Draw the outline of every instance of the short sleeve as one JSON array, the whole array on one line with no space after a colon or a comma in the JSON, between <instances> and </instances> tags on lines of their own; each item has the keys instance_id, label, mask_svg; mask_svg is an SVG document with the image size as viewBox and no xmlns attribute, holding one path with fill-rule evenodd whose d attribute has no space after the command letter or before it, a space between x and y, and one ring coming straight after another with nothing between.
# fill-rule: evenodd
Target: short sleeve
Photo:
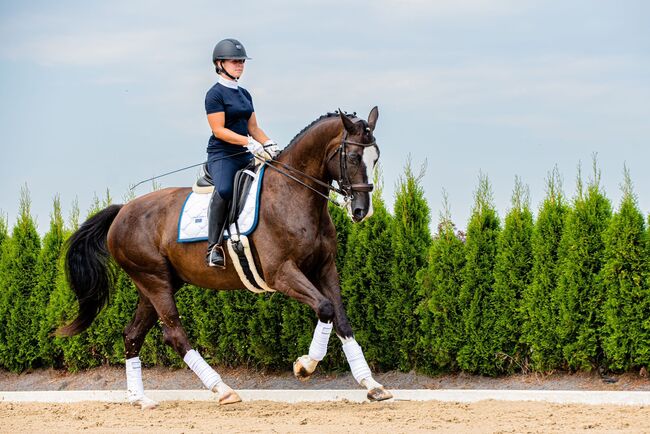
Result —
<instances>
[{"instance_id":1,"label":"short sleeve","mask_svg":"<svg viewBox=\"0 0 650 434\"><path fill-rule=\"evenodd\" d=\"M220 112L225 112L225 105L223 100L223 96L218 92L212 89L206 94L205 103L206 114L210 114Z\"/></svg>"}]
</instances>

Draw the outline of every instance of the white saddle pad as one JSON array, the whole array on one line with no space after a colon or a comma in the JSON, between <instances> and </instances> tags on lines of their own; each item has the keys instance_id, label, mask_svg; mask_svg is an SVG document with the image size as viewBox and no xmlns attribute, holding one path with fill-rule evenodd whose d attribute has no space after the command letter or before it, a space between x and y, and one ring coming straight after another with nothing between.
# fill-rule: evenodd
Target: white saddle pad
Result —
<instances>
[{"instance_id":1,"label":"white saddle pad","mask_svg":"<svg viewBox=\"0 0 650 434\"><path fill-rule=\"evenodd\" d=\"M186 199L179 217L177 241L185 243L190 242L204 241L207 240L208 230L208 220L207 216L209 203L212 194L199 194L191 192ZM238 223L241 234L248 235L254 231L257 225L259 204L262 181L265 165L256 174L245 202L244 208L239 216ZM230 228L230 232L236 234L236 229L234 223ZM224 238L228 238L227 231Z\"/></svg>"}]
</instances>

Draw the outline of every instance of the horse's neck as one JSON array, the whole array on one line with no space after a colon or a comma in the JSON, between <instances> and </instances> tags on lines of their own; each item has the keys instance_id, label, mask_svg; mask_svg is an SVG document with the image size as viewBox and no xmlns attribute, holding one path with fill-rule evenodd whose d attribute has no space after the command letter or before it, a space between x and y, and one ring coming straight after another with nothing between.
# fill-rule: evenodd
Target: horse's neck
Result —
<instances>
[{"instance_id":1,"label":"horse's neck","mask_svg":"<svg viewBox=\"0 0 650 434\"><path fill-rule=\"evenodd\" d=\"M329 119L315 126L312 131L308 131L294 144L285 152L283 152L281 161L286 164L324 182L330 182L329 176L327 170L327 164L326 159L330 145L335 138L341 134L340 129L335 121Z\"/></svg>"}]
</instances>

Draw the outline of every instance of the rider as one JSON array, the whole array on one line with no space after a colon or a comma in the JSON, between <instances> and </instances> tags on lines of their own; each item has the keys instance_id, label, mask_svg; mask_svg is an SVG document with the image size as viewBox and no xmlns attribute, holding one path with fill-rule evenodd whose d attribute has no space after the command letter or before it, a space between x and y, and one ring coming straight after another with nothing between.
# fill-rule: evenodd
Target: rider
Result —
<instances>
[{"instance_id":1,"label":"rider","mask_svg":"<svg viewBox=\"0 0 650 434\"><path fill-rule=\"evenodd\" d=\"M207 148L207 167L215 187L209 206L208 249L206 260L209 266L225 268L225 255L221 245L227 216L228 203L232 199L234 178L237 171L247 166L255 156L267 159L275 157L279 151L276 142L270 139L258 125L250 93L238 85L238 81L243 73L245 61L251 59L247 56L244 46L236 39L229 38L221 41L214 47L212 60L218 75L217 83L206 93L205 104L207 118L212 131Z\"/></svg>"}]
</instances>

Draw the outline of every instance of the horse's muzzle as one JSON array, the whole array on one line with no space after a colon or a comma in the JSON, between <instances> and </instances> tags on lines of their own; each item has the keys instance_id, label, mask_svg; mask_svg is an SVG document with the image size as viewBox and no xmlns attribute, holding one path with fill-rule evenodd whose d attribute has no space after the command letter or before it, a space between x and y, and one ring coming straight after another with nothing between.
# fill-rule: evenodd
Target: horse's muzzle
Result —
<instances>
[{"instance_id":1,"label":"horse's muzzle","mask_svg":"<svg viewBox=\"0 0 650 434\"><path fill-rule=\"evenodd\" d=\"M358 207L353 209L352 218L355 223L363 220L367 213L368 209L366 208L365 208Z\"/></svg>"}]
</instances>

